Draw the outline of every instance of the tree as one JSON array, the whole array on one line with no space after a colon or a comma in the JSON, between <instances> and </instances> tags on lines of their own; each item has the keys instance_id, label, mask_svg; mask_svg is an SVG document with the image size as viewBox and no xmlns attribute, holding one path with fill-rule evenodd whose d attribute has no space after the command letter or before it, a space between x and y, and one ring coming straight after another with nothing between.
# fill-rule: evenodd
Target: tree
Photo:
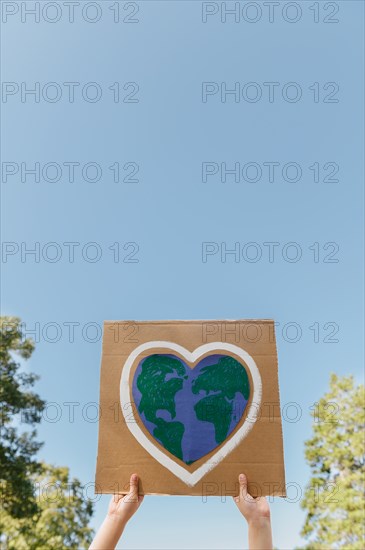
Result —
<instances>
[{"instance_id":1,"label":"tree","mask_svg":"<svg viewBox=\"0 0 365 550\"><path fill-rule=\"evenodd\" d=\"M19 425L24 423L33 426L40 421L45 404L36 393L29 391L39 377L33 374L22 372L20 363L15 360L16 354L23 359L29 359L34 349L34 345L32 341L23 337L20 319L13 317L0 317L0 372L1 376L0 397L1 436L0 449L0 478L2 498L2 505L9 514L16 518L28 517L37 512L37 505L34 498L34 492L31 476L40 471L39 463L34 456L43 444L36 441L36 429L29 432L21 431Z\"/></svg>"},{"instance_id":2,"label":"tree","mask_svg":"<svg viewBox=\"0 0 365 550\"><path fill-rule=\"evenodd\" d=\"M81 483L76 479L70 480L68 468L51 466L43 463L41 467L41 472L33 477L33 481L35 489L39 512L32 517L19 519L11 517L4 509L0 514L1 521L5 526L5 536L3 540L5 550L38 550L61 549L65 548L77 550L88 547L93 539L93 530L87 526L94 507L90 501L85 500Z\"/></svg>"},{"instance_id":3,"label":"tree","mask_svg":"<svg viewBox=\"0 0 365 550\"><path fill-rule=\"evenodd\" d=\"M313 426L313 435L305 444L305 455L312 471L312 476L301 505L307 512L305 523L301 533L309 542L308 549L313 550L343 549L354 550L362 550L365 546L364 527L364 475L365 471L364 442L365 415L364 404L365 394L363 385L354 386L353 376L340 378L332 373L330 381L330 389L315 405L312 415L314 419Z\"/></svg>"},{"instance_id":4,"label":"tree","mask_svg":"<svg viewBox=\"0 0 365 550\"><path fill-rule=\"evenodd\" d=\"M0 545L3 550L42 550L66 548L77 549L88 546L91 541L93 533L87 524L93 512L92 503L85 498L80 480L75 479L70 480L68 468L51 466L39 461L37 454L42 445L36 438L35 425L40 422L45 403L38 395L30 390L39 376L26 372L17 358L29 359L34 349L34 344L30 339L24 338L21 320L15 317L0 317L0 367L1 371L0 398L1 431L0 452L0 475L1 497L0 522ZM32 430L27 432L23 430L23 424L32 425Z\"/></svg>"}]
</instances>

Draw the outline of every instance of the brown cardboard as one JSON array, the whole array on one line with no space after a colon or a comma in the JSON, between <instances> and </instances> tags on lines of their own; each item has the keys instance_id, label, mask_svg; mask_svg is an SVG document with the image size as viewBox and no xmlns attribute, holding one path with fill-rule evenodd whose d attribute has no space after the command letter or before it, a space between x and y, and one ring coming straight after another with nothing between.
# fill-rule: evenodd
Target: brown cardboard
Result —
<instances>
[{"instance_id":1,"label":"brown cardboard","mask_svg":"<svg viewBox=\"0 0 365 550\"><path fill-rule=\"evenodd\" d=\"M263 495L286 496L282 433L278 380L277 355L273 320L230 320L174 321L105 321L104 326L100 386L100 413L98 451L96 475L96 493L127 493L130 474L135 473L139 474L141 494L213 496L221 496L238 494L237 474L243 472L247 475L249 492L254 496ZM205 357L212 355L215 351L235 359L244 366L248 376L250 391L248 402L242 417L233 431L220 445L191 464L186 464L163 447L149 432L140 417L132 396L132 381L140 360L152 354L172 354L184 360L188 368L193 368ZM150 346L149 342L163 343L136 353L143 345ZM199 348L200 357L186 356ZM166 466L167 462L177 471L172 471ZM182 353L180 346L187 351Z\"/></svg>"}]
</instances>

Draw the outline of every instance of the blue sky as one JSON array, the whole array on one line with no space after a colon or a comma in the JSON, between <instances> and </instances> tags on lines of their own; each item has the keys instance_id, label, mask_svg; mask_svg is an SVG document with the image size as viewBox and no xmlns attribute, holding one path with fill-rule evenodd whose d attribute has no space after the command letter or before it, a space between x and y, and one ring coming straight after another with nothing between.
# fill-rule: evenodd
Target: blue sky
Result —
<instances>
[{"instance_id":1,"label":"blue sky","mask_svg":"<svg viewBox=\"0 0 365 550\"><path fill-rule=\"evenodd\" d=\"M299 534L304 518L294 487L304 488L310 474L302 451L311 431L310 408L327 389L330 372L353 374L360 382L363 368L363 117L363 3L359 1L318 2L279 3L272 20L263 2L241 3L238 15L223 15L220 2L120 2L119 23L114 2L79 3L72 22L62 2L39 13L39 23L19 3L8 1L2 27L2 81L7 83L3 97L2 194L2 228L3 250L2 311L22 318L28 331L36 330L37 348L27 366L42 376L36 389L50 404L38 435L45 443L40 455L49 462L68 466L86 485L94 480L98 431L93 404L98 401L101 346L100 330L105 319L197 319L272 318L276 320L281 403L297 403L302 413L297 422L283 421L287 483L291 483L288 500L276 499L272 504L275 547L286 549L300 543ZM128 527L119 548L245 548L247 537L246 525L232 503L213 498L204 503L197 497L149 497ZM98 497L93 526L101 523L109 497ZM222 177L222 167L239 169L239 175ZM203 162L215 173L202 182ZM39 181L28 171L38 163ZM39 87L39 97L24 92ZM275 168L273 181L269 181L269 165ZM212 91L203 102L202 88ZM234 88L237 95L223 93ZM68 416L74 406L74 421Z\"/></svg>"}]
</instances>

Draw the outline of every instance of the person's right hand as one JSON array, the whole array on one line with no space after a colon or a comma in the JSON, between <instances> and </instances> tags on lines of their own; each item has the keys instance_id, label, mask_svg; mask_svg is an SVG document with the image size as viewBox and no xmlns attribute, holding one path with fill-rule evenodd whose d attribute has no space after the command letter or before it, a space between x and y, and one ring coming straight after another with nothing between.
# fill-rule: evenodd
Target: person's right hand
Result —
<instances>
[{"instance_id":1,"label":"person's right hand","mask_svg":"<svg viewBox=\"0 0 365 550\"><path fill-rule=\"evenodd\" d=\"M133 515L137 511L143 500L143 496L139 495L138 488L138 478L137 474L132 474L130 478L130 489L128 494L114 494L110 502L108 512L108 516L125 524Z\"/></svg>"},{"instance_id":2,"label":"person's right hand","mask_svg":"<svg viewBox=\"0 0 365 550\"><path fill-rule=\"evenodd\" d=\"M270 510L269 505L265 497L253 498L247 491L247 477L243 474L239 474L239 485L240 489L238 497L233 497L238 508L249 524L253 522L259 521L264 519L270 521Z\"/></svg>"}]
</instances>

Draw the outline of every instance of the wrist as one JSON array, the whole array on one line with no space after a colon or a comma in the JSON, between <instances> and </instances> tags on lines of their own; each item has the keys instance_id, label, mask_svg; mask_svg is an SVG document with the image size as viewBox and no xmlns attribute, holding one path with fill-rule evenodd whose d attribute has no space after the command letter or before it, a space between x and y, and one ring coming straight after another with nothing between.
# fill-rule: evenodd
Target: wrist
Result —
<instances>
[{"instance_id":1,"label":"wrist","mask_svg":"<svg viewBox=\"0 0 365 550\"><path fill-rule=\"evenodd\" d=\"M105 520L108 524L108 526L112 529L118 530L123 530L126 525L128 520L127 520L119 515L114 513L110 513L108 512L106 517Z\"/></svg>"},{"instance_id":2,"label":"wrist","mask_svg":"<svg viewBox=\"0 0 365 550\"><path fill-rule=\"evenodd\" d=\"M107 513L105 518L90 547L90 550L110 549L111 550L115 548L123 532L124 528L126 522L123 522L123 519L119 518L112 514Z\"/></svg>"},{"instance_id":3,"label":"wrist","mask_svg":"<svg viewBox=\"0 0 365 550\"><path fill-rule=\"evenodd\" d=\"M249 546L250 550L272 550L273 546L272 541L271 525L270 516L262 516L251 519L248 523L248 532Z\"/></svg>"},{"instance_id":4,"label":"wrist","mask_svg":"<svg viewBox=\"0 0 365 550\"><path fill-rule=\"evenodd\" d=\"M264 528L267 526L271 527L271 520L270 516L259 516L261 517L252 518L248 520L247 521L249 527L253 529L259 529Z\"/></svg>"}]
</instances>

